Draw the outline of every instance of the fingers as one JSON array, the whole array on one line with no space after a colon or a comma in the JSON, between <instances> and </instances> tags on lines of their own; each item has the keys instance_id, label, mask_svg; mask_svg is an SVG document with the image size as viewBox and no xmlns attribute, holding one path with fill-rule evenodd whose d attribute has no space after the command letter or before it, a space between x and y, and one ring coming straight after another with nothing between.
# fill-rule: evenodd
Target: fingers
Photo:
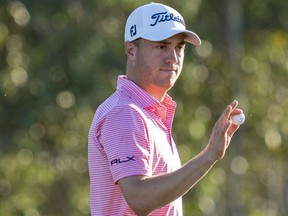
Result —
<instances>
[{"instance_id":1,"label":"fingers","mask_svg":"<svg viewBox=\"0 0 288 216\"><path fill-rule=\"evenodd\" d=\"M228 137L229 135L232 139L232 137L236 131L237 131L240 126L241 125L236 125L231 123L230 128L229 126L227 131Z\"/></svg>"},{"instance_id":2,"label":"fingers","mask_svg":"<svg viewBox=\"0 0 288 216\"><path fill-rule=\"evenodd\" d=\"M239 101L235 100L229 105L232 107L232 111L233 110L237 107L238 103L238 102Z\"/></svg>"},{"instance_id":3,"label":"fingers","mask_svg":"<svg viewBox=\"0 0 288 216\"><path fill-rule=\"evenodd\" d=\"M237 106L238 106L238 102L239 101L235 100L229 105L233 108L232 109L229 117L235 115L237 115L243 113L243 110L242 109L238 109Z\"/></svg>"},{"instance_id":4,"label":"fingers","mask_svg":"<svg viewBox=\"0 0 288 216\"><path fill-rule=\"evenodd\" d=\"M235 100L230 104L229 104L223 112L218 121L220 124L226 128L225 130L226 132L226 129L230 126L230 122L229 119L232 113L237 112L236 108L238 104L239 103Z\"/></svg>"},{"instance_id":5,"label":"fingers","mask_svg":"<svg viewBox=\"0 0 288 216\"><path fill-rule=\"evenodd\" d=\"M236 115L243 113L243 110L237 108L238 102L239 101L235 100L229 105L227 106L231 106L231 109L229 115L226 117L228 117L227 120L229 123L229 125L226 132L227 132L227 134L231 139L233 135L238 129L239 127L239 125L236 125L232 124L231 120L230 119L231 116Z\"/></svg>"},{"instance_id":6,"label":"fingers","mask_svg":"<svg viewBox=\"0 0 288 216\"><path fill-rule=\"evenodd\" d=\"M229 136L229 140L227 144L229 145L230 140L235 132L238 130L239 126L239 125L233 125L230 119L231 116L239 114L243 112L241 109L237 109L238 103L238 102L239 101L235 100L230 104L229 104L223 112L219 119L217 123L217 127L220 127L225 138L227 134L228 138ZM227 140L226 141L227 143Z\"/></svg>"},{"instance_id":7,"label":"fingers","mask_svg":"<svg viewBox=\"0 0 288 216\"><path fill-rule=\"evenodd\" d=\"M229 104L223 112L218 120L215 124L210 137L209 142L209 146L218 158L218 159L223 157L227 148L229 145L232 137L239 127L239 125L233 125L230 119L230 116L234 115L239 114L244 111L240 110L242 109L237 109L238 101L234 100L233 102Z\"/></svg>"}]
</instances>

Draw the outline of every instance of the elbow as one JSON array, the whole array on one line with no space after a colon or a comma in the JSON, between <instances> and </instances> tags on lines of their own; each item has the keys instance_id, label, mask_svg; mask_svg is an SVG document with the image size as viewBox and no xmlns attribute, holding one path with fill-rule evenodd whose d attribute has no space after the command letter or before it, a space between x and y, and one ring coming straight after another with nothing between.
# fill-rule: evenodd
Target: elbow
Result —
<instances>
[{"instance_id":1,"label":"elbow","mask_svg":"<svg viewBox=\"0 0 288 216\"><path fill-rule=\"evenodd\" d=\"M148 215L156 209L157 209L157 206L155 206L155 202L151 199L149 199L149 198L151 194L147 193L147 189L144 185L143 181L144 177L142 176L131 176L133 177L128 177L120 180L118 183L121 189L123 195L126 201L129 206L137 216L144 216Z\"/></svg>"},{"instance_id":2,"label":"elbow","mask_svg":"<svg viewBox=\"0 0 288 216\"><path fill-rule=\"evenodd\" d=\"M126 199L127 202L129 206L137 216L145 216L149 215L152 211L148 206L144 206L146 205L140 201L142 200L133 199L129 200Z\"/></svg>"}]
</instances>

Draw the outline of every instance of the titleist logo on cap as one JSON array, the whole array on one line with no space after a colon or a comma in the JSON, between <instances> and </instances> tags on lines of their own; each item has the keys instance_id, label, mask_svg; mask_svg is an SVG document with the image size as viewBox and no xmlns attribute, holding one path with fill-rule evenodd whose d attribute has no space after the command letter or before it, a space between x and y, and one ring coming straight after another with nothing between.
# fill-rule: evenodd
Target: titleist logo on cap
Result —
<instances>
[{"instance_id":1,"label":"titleist logo on cap","mask_svg":"<svg viewBox=\"0 0 288 216\"><path fill-rule=\"evenodd\" d=\"M155 22L151 24L150 25L150 26L154 26L158 24L159 23L169 21L173 21L178 22L185 26L185 22L184 21L180 16L176 16L172 13L168 14L168 12L161 12L159 13L153 14L151 17Z\"/></svg>"}]
</instances>

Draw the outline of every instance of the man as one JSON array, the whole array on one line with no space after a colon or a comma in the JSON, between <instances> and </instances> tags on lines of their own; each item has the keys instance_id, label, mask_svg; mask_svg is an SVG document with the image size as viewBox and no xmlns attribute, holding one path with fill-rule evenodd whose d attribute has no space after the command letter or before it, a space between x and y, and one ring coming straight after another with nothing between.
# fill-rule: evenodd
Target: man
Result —
<instances>
[{"instance_id":1,"label":"man","mask_svg":"<svg viewBox=\"0 0 288 216\"><path fill-rule=\"evenodd\" d=\"M167 92L174 84L181 73L184 56L185 42L197 45L201 44L199 37L193 32L186 30L183 18L177 11L163 4L151 3L135 9L128 18L125 29L125 52L127 59L126 75L118 76L117 91L106 100L97 110L90 129L88 154L89 160L91 212L93 216L98 215L116 216L125 215L182 215L182 202L181 197L199 181L211 168L215 163L223 157L233 135L239 127L231 123L230 116L242 113L242 110L236 108L238 102L234 101L226 108L214 127L209 142L202 152L185 164L181 166L175 143L171 135L171 129L176 103L168 96Z\"/></svg>"}]
</instances>

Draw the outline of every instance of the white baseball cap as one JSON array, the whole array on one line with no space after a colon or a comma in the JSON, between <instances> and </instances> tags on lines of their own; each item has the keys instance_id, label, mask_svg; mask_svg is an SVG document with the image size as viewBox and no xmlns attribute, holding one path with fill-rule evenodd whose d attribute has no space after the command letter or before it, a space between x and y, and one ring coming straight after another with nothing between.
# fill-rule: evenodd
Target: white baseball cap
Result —
<instances>
[{"instance_id":1,"label":"white baseball cap","mask_svg":"<svg viewBox=\"0 0 288 216\"><path fill-rule=\"evenodd\" d=\"M134 39L143 38L152 41L159 41L164 40L176 34L181 33L185 34L185 41L186 41L197 46L201 44L201 41L197 34L193 32L186 29L185 23L183 18L180 13L168 6L158 3L150 3L145 5L144 5L137 8L131 13L126 22L125 31L125 42L129 41L130 42L136 40Z\"/></svg>"}]
</instances>

